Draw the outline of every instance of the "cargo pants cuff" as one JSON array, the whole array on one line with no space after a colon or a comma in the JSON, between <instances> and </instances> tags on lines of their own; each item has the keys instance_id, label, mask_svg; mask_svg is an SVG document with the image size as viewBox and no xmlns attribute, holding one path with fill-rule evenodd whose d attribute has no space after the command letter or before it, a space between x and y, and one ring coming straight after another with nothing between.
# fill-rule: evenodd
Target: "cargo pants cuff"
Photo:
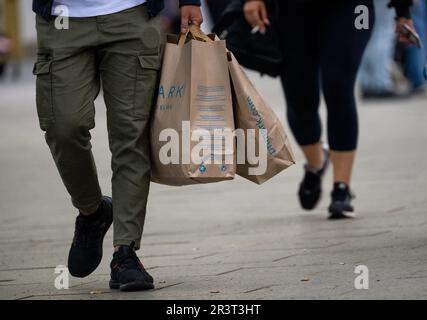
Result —
<instances>
[{"instance_id":1,"label":"cargo pants cuff","mask_svg":"<svg viewBox=\"0 0 427 320\"><path fill-rule=\"evenodd\" d=\"M75 208L80 209L87 209L97 207L102 201L102 196L100 196L93 200L89 201L80 202L73 199L72 198L72 203Z\"/></svg>"},{"instance_id":2,"label":"cargo pants cuff","mask_svg":"<svg viewBox=\"0 0 427 320\"><path fill-rule=\"evenodd\" d=\"M136 239L132 240L126 239L116 239L113 241L113 245L114 247L118 246L123 245L131 246L129 245L133 242L135 242L135 244L134 249L136 250L140 249L140 247L141 239Z\"/></svg>"}]
</instances>

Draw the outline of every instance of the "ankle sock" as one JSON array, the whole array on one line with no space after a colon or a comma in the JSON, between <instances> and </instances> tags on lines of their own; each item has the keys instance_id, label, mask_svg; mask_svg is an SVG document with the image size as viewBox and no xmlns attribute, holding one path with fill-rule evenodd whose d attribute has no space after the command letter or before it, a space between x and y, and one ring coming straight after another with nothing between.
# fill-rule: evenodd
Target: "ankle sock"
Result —
<instances>
[{"instance_id":1,"label":"ankle sock","mask_svg":"<svg viewBox=\"0 0 427 320\"><path fill-rule=\"evenodd\" d=\"M349 187L346 183L342 182L334 182L333 189L336 190L346 191L349 190Z\"/></svg>"},{"instance_id":2,"label":"ankle sock","mask_svg":"<svg viewBox=\"0 0 427 320\"><path fill-rule=\"evenodd\" d=\"M319 166L315 167L308 165L307 166L308 171L315 173L319 173L317 172L321 171L325 164L326 160L326 156L324 156Z\"/></svg>"}]
</instances>

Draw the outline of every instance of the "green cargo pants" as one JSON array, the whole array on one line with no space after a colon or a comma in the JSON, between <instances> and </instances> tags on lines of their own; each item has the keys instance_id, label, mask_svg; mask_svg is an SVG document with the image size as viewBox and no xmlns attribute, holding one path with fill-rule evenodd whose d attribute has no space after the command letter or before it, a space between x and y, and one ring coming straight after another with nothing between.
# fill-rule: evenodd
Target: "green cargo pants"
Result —
<instances>
[{"instance_id":1,"label":"green cargo pants","mask_svg":"<svg viewBox=\"0 0 427 320\"><path fill-rule=\"evenodd\" d=\"M34 73L37 77L36 84L36 95L37 109L41 129L45 132L45 138L64 184L70 195L74 206L80 209L93 207L100 203L102 197L90 143L91 138L90 131L95 125L94 118L95 114L94 101L99 92L101 82L107 109L107 121L109 144L112 155L112 190L114 218L114 245L128 245L135 240L135 247L139 248L144 224L150 179L149 130L149 116L153 102L158 75L159 63L159 17L149 19L146 8L142 5L114 14L85 18L69 18L69 29L56 29L54 18L48 22L37 15L38 56L34 68Z\"/></svg>"}]
</instances>

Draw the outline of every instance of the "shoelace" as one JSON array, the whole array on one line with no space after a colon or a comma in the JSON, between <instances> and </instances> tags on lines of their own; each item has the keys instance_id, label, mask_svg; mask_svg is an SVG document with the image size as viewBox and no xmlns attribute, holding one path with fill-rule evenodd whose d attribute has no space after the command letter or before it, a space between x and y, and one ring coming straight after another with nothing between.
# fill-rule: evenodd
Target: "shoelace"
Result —
<instances>
[{"instance_id":1,"label":"shoelace","mask_svg":"<svg viewBox=\"0 0 427 320\"><path fill-rule=\"evenodd\" d=\"M94 245L96 241L100 236L102 232L104 221L85 221L81 219L77 219L75 226L75 230L73 242L75 246L88 248L92 244Z\"/></svg>"}]
</instances>

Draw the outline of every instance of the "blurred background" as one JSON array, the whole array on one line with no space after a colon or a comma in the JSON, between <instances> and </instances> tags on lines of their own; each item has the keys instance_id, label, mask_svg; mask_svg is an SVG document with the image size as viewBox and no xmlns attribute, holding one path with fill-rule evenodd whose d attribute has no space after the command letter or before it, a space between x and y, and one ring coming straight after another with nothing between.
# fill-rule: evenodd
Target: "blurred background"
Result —
<instances>
[{"instance_id":1,"label":"blurred background","mask_svg":"<svg viewBox=\"0 0 427 320\"><path fill-rule=\"evenodd\" d=\"M142 254L146 265L158 282L160 290L127 297L134 298L366 298L427 298L425 285L427 254L426 180L427 98L424 70L427 42L427 1L417 0L412 10L415 25L423 43L422 50L397 44L394 33L394 11L386 8L387 0L375 0L377 19L374 31L360 70L357 88L360 120L360 150L354 174L354 189L358 197L355 202L358 218L352 221L326 221L329 186L318 209L308 213L300 209L296 195L298 184L303 173L302 158L285 120L285 102L279 80L247 70L248 75L282 121L291 139L298 163L261 187L238 177L233 182L176 188L153 184L150 195ZM100 269L88 279L73 279L71 289L66 293L53 289L54 267L66 262L66 254L72 235L75 211L61 182L38 124L35 102L35 79L32 72L36 51L35 23L30 0L0 0L0 297L17 299L36 298L112 298L107 286L109 253L105 257ZM98 167L100 182L105 193L110 194L110 158L105 120L105 107L101 93L96 102L96 127L92 132L94 153ZM203 30L208 33L221 15L228 0L204 0L203 5L204 19ZM374 283L371 290L363 293L353 288L353 274L355 264L366 264L370 268ZM163 32L178 33L179 15L177 0L166 0L162 26ZM105 242L105 252L110 252L111 230ZM331 186L332 180L329 173L324 185ZM325 106L322 102L321 115L325 121Z\"/></svg>"},{"instance_id":2,"label":"blurred background","mask_svg":"<svg viewBox=\"0 0 427 320\"><path fill-rule=\"evenodd\" d=\"M417 30L424 48L420 50L413 46L409 47L396 42L394 31L394 11L387 8L388 0L375 0L376 22L371 40L364 57L359 76L360 92L365 98L387 98L407 96L411 94L426 95L426 82L424 74L424 65L426 60L427 26L427 2L423 0L416 0L411 12ZM32 65L36 51L36 32L34 26L34 15L28 0L0 0L0 81L19 81L28 76L28 69ZM227 5L227 0L204 0L203 10L205 21L203 25L203 30L208 33L220 19L222 13ZM179 12L176 0L166 0L166 7L162 14L162 31L166 33L179 33Z\"/></svg>"}]
</instances>

